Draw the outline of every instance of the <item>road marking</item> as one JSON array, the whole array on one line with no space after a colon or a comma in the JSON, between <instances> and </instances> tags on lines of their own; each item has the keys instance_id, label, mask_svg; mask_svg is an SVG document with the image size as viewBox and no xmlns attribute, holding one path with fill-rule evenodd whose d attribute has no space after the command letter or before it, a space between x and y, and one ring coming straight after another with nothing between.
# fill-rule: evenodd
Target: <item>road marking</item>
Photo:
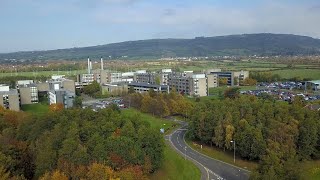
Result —
<instances>
[{"instance_id":1,"label":"road marking","mask_svg":"<svg viewBox=\"0 0 320 180\"><path fill-rule=\"evenodd\" d=\"M250 173L251 171L244 169L240 167L238 167L234 165L221 161L217 159L215 159L199 152L188 145L185 140L185 133L183 136L183 140L184 142L188 147L196 152L201 155L214 160L220 162L224 164L226 164L233 167L237 169L241 169L242 170Z\"/></svg>"},{"instance_id":2,"label":"road marking","mask_svg":"<svg viewBox=\"0 0 320 180\"><path fill-rule=\"evenodd\" d=\"M170 138L170 142L174 149L175 148L180 154L184 155L194 162L197 163L207 171L207 180L211 179L210 178L209 171L211 171L214 176L218 177L218 179L221 178L220 176L214 173L210 170L207 168L202 164L196 160L189 156L183 153L183 152L176 148L176 147L171 140L171 136ZM176 131L172 133L173 135Z\"/></svg>"}]
</instances>

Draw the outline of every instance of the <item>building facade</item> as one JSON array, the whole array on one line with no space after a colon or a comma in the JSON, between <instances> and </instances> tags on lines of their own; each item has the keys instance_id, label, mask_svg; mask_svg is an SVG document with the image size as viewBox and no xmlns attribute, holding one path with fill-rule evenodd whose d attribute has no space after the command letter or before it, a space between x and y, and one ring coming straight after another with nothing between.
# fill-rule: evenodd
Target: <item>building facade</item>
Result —
<instances>
[{"instance_id":1,"label":"building facade","mask_svg":"<svg viewBox=\"0 0 320 180\"><path fill-rule=\"evenodd\" d=\"M67 90L52 90L48 92L49 98L49 104L63 104L64 108L69 108L73 107L75 97L75 93L71 92Z\"/></svg>"},{"instance_id":2,"label":"building facade","mask_svg":"<svg viewBox=\"0 0 320 180\"><path fill-rule=\"evenodd\" d=\"M21 105L28 104L32 104L37 103L39 102L38 93L37 85L35 84L27 84L25 85L20 85L18 90L20 95L20 101Z\"/></svg>"},{"instance_id":3,"label":"building facade","mask_svg":"<svg viewBox=\"0 0 320 180\"><path fill-rule=\"evenodd\" d=\"M0 92L0 106L4 107L5 109L9 109L15 111L20 111L20 105L19 94L17 90L15 89L9 89L9 86L4 87L2 86L1 85ZM1 91L4 90L6 91Z\"/></svg>"},{"instance_id":4,"label":"building facade","mask_svg":"<svg viewBox=\"0 0 320 180\"><path fill-rule=\"evenodd\" d=\"M169 93L169 86L167 85L160 85L144 83L143 83L132 82L128 84L128 90L129 90L131 86L133 88L135 92L139 93L143 93L147 92L151 89L152 89L156 92L160 92Z\"/></svg>"}]
</instances>

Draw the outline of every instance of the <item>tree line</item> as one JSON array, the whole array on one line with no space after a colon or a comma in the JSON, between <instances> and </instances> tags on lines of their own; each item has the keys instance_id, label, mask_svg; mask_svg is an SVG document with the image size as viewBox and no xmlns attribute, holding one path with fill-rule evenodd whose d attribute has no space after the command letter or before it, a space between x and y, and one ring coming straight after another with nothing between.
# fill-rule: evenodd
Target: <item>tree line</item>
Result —
<instances>
[{"instance_id":1,"label":"tree line","mask_svg":"<svg viewBox=\"0 0 320 180\"><path fill-rule=\"evenodd\" d=\"M301 160L320 159L320 112L307 109L302 99L296 98L292 104L266 99L259 99L253 96L240 96L233 99L225 98L227 99L201 102L195 106L190 116L190 122L188 136L193 139L226 150L233 150L233 145L231 141L236 141L236 153L241 157L250 160L259 161L259 166L251 175L251 179L300 179L300 174L298 165Z\"/></svg>"},{"instance_id":2,"label":"tree line","mask_svg":"<svg viewBox=\"0 0 320 180\"><path fill-rule=\"evenodd\" d=\"M175 91L174 89L169 92L171 93L158 93L156 92L152 89L150 89L148 93L133 93L135 92L129 90L129 94L124 98L124 101L127 107L133 107L145 113L149 113L155 115L155 116L164 117L171 115L178 115L187 116L190 111L192 107L192 103L185 98L180 94Z\"/></svg>"},{"instance_id":3,"label":"tree line","mask_svg":"<svg viewBox=\"0 0 320 180\"><path fill-rule=\"evenodd\" d=\"M146 179L148 174L153 172L160 167L163 157L164 142L162 136L158 131L151 128L149 123L142 120L140 115L124 116L116 106L94 112L90 109L74 109L50 108L49 113L42 115L33 115L22 112L14 112L0 108L0 177L6 177L14 179L116 179Z\"/></svg>"}]
</instances>

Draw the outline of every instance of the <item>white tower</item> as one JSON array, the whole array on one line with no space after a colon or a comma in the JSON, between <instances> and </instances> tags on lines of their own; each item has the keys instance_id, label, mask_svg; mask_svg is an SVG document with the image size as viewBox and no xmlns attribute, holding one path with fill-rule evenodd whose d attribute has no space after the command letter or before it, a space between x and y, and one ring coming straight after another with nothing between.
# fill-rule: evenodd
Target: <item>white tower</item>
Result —
<instances>
[{"instance_id":1,"label":"white tower","mask_svg":"<svg viewBox=\"0 0 320 180\"><path fill-rule=\"evenodd\" d=\"M90 71L91 67L90 69L91 62L89 56L87 62L88 60L87 64L88 62L87 68L88 66L88 74L91 74L91 69Z\"/></svg>"},{"instance_id":2,"label":"white tower","mask_svg":"<svg viewBox=\"0 0 320 180\"><path fill-rule=\"evenodd\" d=\"M101 70L104 70L103 62L103 58L101 56Z\"/></svg>"}]
</instances>

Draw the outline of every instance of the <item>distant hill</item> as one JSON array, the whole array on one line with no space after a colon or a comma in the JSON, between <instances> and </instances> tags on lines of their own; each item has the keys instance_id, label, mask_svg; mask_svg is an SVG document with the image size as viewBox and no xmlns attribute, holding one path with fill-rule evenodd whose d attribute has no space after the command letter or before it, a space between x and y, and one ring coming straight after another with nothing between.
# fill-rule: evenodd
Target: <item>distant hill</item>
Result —
<instances>
[{"instance_id":1,"label":"distant hill","mask_svg":"<svg viewBox=\"0 0 320 180\"><path fill-rule=\"evenodd\" d=\"M230 55L237 56L260 55L270 56L271 55L320 55L320 39L315 39L310 37L286 34L264 34L251 34L235 35L211 37L199 37L192 39L153 39L147 40L131 41L88 47L63 49L43 51L23 52L0 54L0 60L9 59L28 59L33 60L46 59L84 59L89 56L93 58L106 57L118 58L124 56L125 56L131 59L144 58L180 57L211 56L223 56Z\"/></svg>"}]
</instances>

